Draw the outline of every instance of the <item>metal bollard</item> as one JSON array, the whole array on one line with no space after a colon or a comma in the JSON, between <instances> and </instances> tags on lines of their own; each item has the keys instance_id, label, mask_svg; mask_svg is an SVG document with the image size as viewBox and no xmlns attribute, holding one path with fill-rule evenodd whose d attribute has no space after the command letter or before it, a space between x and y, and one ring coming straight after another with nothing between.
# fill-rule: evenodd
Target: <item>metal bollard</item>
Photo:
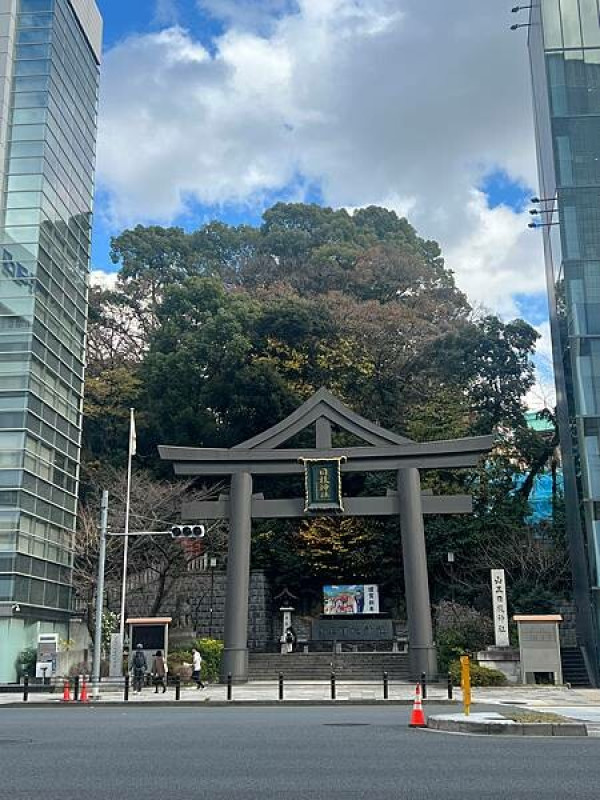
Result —
<instances>
[{"instance_id":1,"label":"metal bollard","mask_svg":"<svg viewBox=\"0 0 600 800\"><path fill-rule=\"evenodd\" d=\"M124 681L124 702L128 702L129 700L130 675L126 673Z\"/></svg>"},{"instance_id":2,"label":"metal bollard","mask_svg":"<svg viewBox=\"0 0 600 800\"><path fill-rule=\"evenodd\" d=\"M177 675L175 679L175 700L178 701L181 699L181 676Z\"/></svg>"},{"instance_id":3,"label":"metal bollard","mask_svg":"<svg viewBox=\"0 0 600 800\"><path fill-rule=\"evenodd\" d=\"M280 672L279 675L279 688L278 699L281 701L285 700L284 699L284 676L282 672Z\"/></svg>"},{"instance_id":4,"label":"metal bollard","mask_svg":"<svg viewBox=\"0 0 600 800\"><path fill-rule=\"evenodd\" d=\"M388 672L384 670L383 677L383 694L384 700L388 700L389 698L389 679Z\"/></svg>"},{"instance_id":5,"label":"metal bollard","mask_svg":"<svg viewBox=\"0 0 600 800\"><path fill-rule=\"evenodd\" d=\"M452 675L449 671L448 676L447 684L448 688L448 699L451 700L453 699L453 684Z\"/></svg>"},{"instance_id":6,"label":"metal bollard","mask_svg":"<svg viewBox=\"0 0 600 800\"><path fill-rule=\"evenodd\" d=\"M27 702L28 701L29 693L29 677L26 673L23 678L23 702Z\"/></svg>"},{"instance_id":7,"label":"metal bollard","mask_svg":"<svg viewBox=\"0 0 600 800\"><path fill-rule=\"evenodd\" d=\"M425 700L427 699L427 680L426 673L422 671L421 676L421 681L420 679L421 687L422 699Z\"/></svg>"},{"instance_id":8,"label":"metal bollard","mask_svg":"<svg viewBox=\"0 0 600 800\"><path fill-rule=\"evenodd\" d=\"M336 676L334 671L332 671L331 674L331 700L336 700Z\"/></svg>"},{"instance_id":9,"label":"metal bollard","mask_svg":"<svg viewBox=\"0 0 600 800\"><path fill-rule=\"evenodd\" d=\"M228 672L227 679L227 700L230 701L232 700L232 690L233 686L232 681L232 674Z\"/></svg>"},{"instance_id":10,"label":"metal bollard","mask_svg":"<svg viewBox=\"0 0 600 800\"><path fill-rule=\"evenodd\" d=\"M80 676L76 675L74 679L73 699L74 703L79 701L79 694Z\"/></svg>"}]
</instances>

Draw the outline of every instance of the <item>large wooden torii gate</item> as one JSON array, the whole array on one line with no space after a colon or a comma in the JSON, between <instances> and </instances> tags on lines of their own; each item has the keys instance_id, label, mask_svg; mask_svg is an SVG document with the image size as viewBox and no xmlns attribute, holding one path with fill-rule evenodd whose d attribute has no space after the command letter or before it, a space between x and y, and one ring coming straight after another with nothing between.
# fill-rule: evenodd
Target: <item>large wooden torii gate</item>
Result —
<instances>
[{"instance_id":1,"label":"large wooden torii gate","mask_svg":"<svg viewBox=\"0 0 600 800\"><path fill-rule=\"evenodd\" d=\"M325 389L321 389L289 416L268 430L230 449L159 446L160 458L173 462L175 474L185 476L231 476L230 494L213 501L184 504L181 515L188 520L226 519L230 521L222 678L230 672L235 682L246 682L248 677L248 618L251 530L252 518L307 518L315 514L305 510L304 499L265 499L263 494L253 494L253 475L282 475L304 473L306 461L339 459L341 473L387 471L397 472L397 490L378 497L344 497L341 514L347 516L398 516L400 520L407 606L410 673L414 679L424 672L431 676L437 674L436 653L433 639L423 514L463 514L472 512L472 497L461 495L441 497L421 492L420 470L473 467L491 449L494 437L488 436L418 443L386 430L353 412ZM315 449L285 449L280 446L312 425L316 428ZM332 425L361 438L368 446L337 448L332 446Z\"/></svg>"}]
</instances>

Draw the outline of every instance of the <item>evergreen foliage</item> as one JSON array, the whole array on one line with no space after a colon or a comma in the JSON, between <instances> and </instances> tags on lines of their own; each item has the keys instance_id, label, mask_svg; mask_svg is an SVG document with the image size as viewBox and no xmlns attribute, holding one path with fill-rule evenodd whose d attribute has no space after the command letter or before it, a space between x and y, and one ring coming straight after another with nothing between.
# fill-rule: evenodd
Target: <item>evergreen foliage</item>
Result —
<instances>
[{"instance_id":1,"label":"evergreen foliage","mask_svg":"<svg viewBox=\"0 0 600 800\"><path fill-rule=\"evenodd\" d=\"M505 322L494 316L474 313L445 263L437 243L420 238L408 221L385 209L372 207L351 213L310 205L281 203L266 211L260 228L211 223L189 234L179 228L137 227L113 239L111 257L120 268L115 291L92 291L84 431L85 463L122 466L126 459L128 407L137 408L138 456L157 479L170 477L170 468L158 461L157 444L229 447L277 423L323 385L353 409L385 427L420 441L492 433L501 434L501 444L487 464L465 473L424 473L424 486L441 493L471 492L476 500L473 517L428 519L427 530L432 595L438 599L448 598L451 588L463 603L489 605L489 567L503 565L510 570L509 589L523 602L538 585L534 565L546 553L544 583L555 600L569 592L560 495L555 497L555 520L536 529L528 524L527 488L551 457L558 441L526 428L524 398L534 381L532 358L538 333L523 320ZM297 522L266 522L254 526L253 562L268 571L276 585L287 585L309 606L319 604L322 583L361 580L380 583L388 609L401 614L403 601L401 549L396 523L388 520L344 520L328 518ZM346 493L383 493L394 484L394 476L348 476ZM284 479L255 485L270 497L302 492L299 483ZM515 539L533 543L526 559L516 556ZM514 475L526 471L525 489L514 492ZM457 553L452 586L445 553Z\"/></svg>"}]
</instances>

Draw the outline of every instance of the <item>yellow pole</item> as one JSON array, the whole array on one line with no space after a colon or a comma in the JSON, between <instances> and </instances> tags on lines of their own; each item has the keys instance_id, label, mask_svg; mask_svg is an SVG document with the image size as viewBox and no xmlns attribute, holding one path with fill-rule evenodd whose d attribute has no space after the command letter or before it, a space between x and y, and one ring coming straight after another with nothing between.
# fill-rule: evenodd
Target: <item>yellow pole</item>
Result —
<instances>
[{"instance_id":1,"label":"yellow pole","mask_svg":"<svg viewBox=\"0 0 600 800\"><path fill-rule=\"evenodd\" d=\"M471 687L470 664L470 660L468 656L463 656L460 658L461 668L461 686L463 694L464 713L467 717L470 713L471 699Z\"/></svg>"}]
</instances>

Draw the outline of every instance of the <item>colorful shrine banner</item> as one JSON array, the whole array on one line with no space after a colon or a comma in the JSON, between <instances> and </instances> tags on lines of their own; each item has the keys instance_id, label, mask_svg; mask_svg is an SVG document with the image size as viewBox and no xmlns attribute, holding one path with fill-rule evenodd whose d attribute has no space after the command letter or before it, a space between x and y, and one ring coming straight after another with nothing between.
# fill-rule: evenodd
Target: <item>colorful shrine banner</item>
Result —
<instances>
[{"instance_id":1,"label":"colorful shrine banner","mask_svg":"<svg viewBox=\"0 0 600 800\"><path fill-rule=\"evenodd\" d=\"M371 584L367 585L332 585L323 587L324 611L325 615L342 614L362 614L379 613L379 602L378 585Z\"/></svg>"}]
</instances>

